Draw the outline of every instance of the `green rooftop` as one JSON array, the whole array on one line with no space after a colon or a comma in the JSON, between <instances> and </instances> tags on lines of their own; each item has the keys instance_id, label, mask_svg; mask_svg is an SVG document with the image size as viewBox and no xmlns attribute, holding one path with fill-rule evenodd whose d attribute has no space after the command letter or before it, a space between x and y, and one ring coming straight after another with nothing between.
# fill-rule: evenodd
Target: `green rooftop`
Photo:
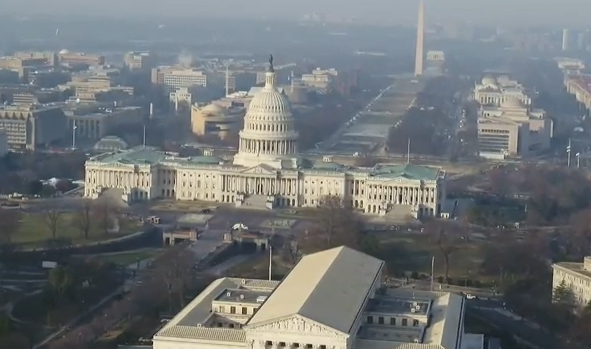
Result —
<instances>
[{"instance_id":1,"label":"green rooftop","mask_svg":"<svg viewBox=\"0 0 591 349\"><path fill-rule=\"evenodd\" d=\"M400 165L392 164L377 164L372 170L371 174L374 176L393 178L402 177L411 180L435 180L439 177L440 170L439 168L426 166L407 164Z\"/></svg>"},{"instance_id":2,"label":"green rooftop","mask_svg":"<svg viewBox=\"0 0 591 349\"><path fill-rule=\"evenodd\" d=\"M130 149L96 156L90 160L99 161L105 163L119 163L133 165L148 165L157 164L166 158L166 154L157 150L156 148L150 147L138 147Z\"/></svg>"},{"instance_id":3,"label":"green rooftop","mask_svg":"<svg viewBox=\"0 0 591 349\"><path fill-rule=\"evenodd\" d=\"M133 165L153 165L167 161L180 164L193 165L218 165L223 159L213 156L200 156L183 158L170 156L154 147L138 147L127 150L124 150L95 156L90 160L105 163L117 163Z\"/></svg>"}]
</instances>

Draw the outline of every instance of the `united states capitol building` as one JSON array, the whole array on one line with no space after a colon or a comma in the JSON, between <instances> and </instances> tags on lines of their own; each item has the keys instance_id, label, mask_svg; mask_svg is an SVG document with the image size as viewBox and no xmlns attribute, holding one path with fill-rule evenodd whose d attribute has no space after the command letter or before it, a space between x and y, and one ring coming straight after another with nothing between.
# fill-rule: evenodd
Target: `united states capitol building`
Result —
<instances>
[{"instance_id":1,"label":"united states capitol building","mask_svg":"<svg viewBox=\"0 0 591 349\"><path fill-rule=\"evenodd\" d=\"M239 206L275 208L280 207L315 207L325 195L339 195L361 212L369 214L385 215L394 210L402 210L416 218L440 215L445 193L445 172L439 168L405 164L379 164L370 168L351 167L336 163L329 156L315 163L301 156L298 151L298 132L295 128L290 102L276 86L276 78L271 58L264 88L254 96L248 108L240 135L238 152L231 161L208 154L196 157L183 157L173 156L150 147L141 147L101 154L90 158L85 165L85 197L96 198L107 189L119 189L126 201L150 200L155 198L178 200L198 200L222 203L232 203Z\"/></svg>"}]
</instances>

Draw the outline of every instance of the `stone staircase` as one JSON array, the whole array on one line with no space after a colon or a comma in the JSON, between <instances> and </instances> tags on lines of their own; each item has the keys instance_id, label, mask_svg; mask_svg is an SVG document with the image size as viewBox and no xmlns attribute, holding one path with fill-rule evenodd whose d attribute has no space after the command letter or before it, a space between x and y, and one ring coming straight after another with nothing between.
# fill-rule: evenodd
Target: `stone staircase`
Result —
<instances>
[{"instance_id":1,"label":"stone staircase","mask_svg":"<svg viewBox=\"0 0 591 349\"><path fill-rule=\"evenodd\" d=\"M255 209L260 209L265 210L269 209L268 205L267 204L267 196L265 195L249 195L249 196L245 198L243 204L242 202L241 207Z\"/></svg>"}]
</instances>

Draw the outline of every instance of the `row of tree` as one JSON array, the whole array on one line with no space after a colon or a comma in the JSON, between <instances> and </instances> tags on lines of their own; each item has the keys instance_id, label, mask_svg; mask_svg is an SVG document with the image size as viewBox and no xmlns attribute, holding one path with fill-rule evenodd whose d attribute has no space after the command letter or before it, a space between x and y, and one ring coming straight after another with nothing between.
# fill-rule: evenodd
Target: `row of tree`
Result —
<instances>
[{"instance_id":1,"label":"row of tree","mask_svg":"<svg viewBox=\"0 0 591 349\"><path fill-rule=\"evenodd\" d=\"M60 238L59 234L60 230L65 224L70 224L76 227L79 231L82 238L89 239L92 230L97 229L106 235L113 226L118 213L115 207L106 201L96 202L87 201L82 206L73 216L66 216L65 212L54 209L49 209L43 213L39 213L38 217L44 224L50 237L48 246L62 247L70 243L67 238ZM5 252L12 251L18 248L18 237L23 221L23 212L13 209L0 209L0 249Z\"/></svg>"},{"instance_id":2,"label":"row of tree","mask_svg":"<svg viewBox=\"0 0 591 349\"><path fill-rule=\"evenodd\" d=\"M67 333L63 337L52 342L50 346L51 349L74 349L83 347L94 341L113 328L124 322L129 322L136 318L158 317L161 312L173 313L185 306L189 295L201 291L212 279L206 275L195 273L195 255L186 244L179 244L168 249L156 258L147 268L137 271L133 286L94 315L91 321L78 326Z\"/></svg>"}]
</instances>

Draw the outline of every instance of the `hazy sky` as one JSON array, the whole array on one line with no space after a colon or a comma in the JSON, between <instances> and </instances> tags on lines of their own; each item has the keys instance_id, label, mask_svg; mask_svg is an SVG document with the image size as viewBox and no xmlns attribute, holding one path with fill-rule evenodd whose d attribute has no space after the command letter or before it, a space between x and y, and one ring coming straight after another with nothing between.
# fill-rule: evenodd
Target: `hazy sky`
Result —
<instances>
[{"instance_id":1,"label":"hazy sky","mask_svg":"<svg viewBox=\"0 0 591 349\"><path fill-rule=\"evenodd\" d=\"M274 16L280 18L298 18L307 13L332 13L344 16L356 16L362 21L376 20L397 23L403 22L408 23L415 20L418 0L0 0L0 12L82 14L106 15L116 13L123 15L132 14L139 16L190 16L201 17L205 16L228 17L251 16L257 18ZM514 24L524 21L530 24L556 24L562 26L584 26L588 23L588 17L591 12L591 0L425 0L428 21L432 23L446 21L452 19L463 19L475 22Z\"/></svg>"}]
</instances>

